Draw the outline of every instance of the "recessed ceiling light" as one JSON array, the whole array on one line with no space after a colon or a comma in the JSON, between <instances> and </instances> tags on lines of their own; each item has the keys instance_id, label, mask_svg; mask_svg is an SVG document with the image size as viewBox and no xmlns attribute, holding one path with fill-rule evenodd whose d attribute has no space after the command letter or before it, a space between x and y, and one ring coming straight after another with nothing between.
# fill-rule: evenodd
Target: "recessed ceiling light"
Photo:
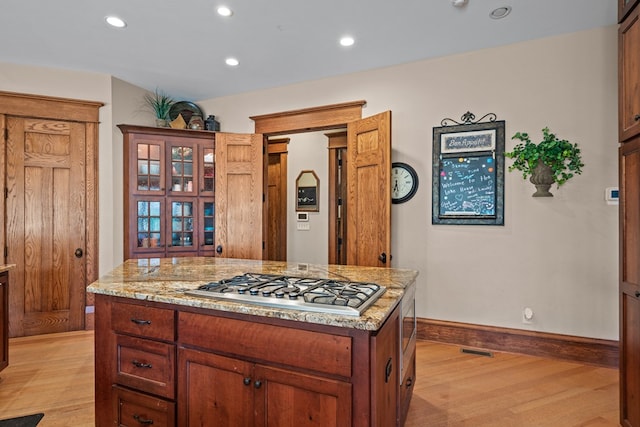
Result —
<instances>
[{"instance_id":1,"label":"recessed ceiling light","mask_svg":"<svg viewBox=\"0 0 640 427\"><path fill-rule=\"evenodd\" d=\"M105 21L110 25L117 28L122 28L126 27L126 23L121 18L114 16L106 16Z\"/></svg>"},{"instance_id":2,"label":"recessed ceiling light","mask_svg":"<svg viewBox=\"0 0 640 427\"><path fill-rule=\"evenodd\" d=\"M217 13L222 16L226 17L230 17L233 13L232 10L225 6L221 6L217 8Z\"/></svg>"},{"instance_id":3,"label":"recessed ceiling light","mask_svg":"<svg viewBox=\"0 0 640 427\"><path fill-rule=\"evenodd\" d=\"M344 36L346 37L342 37L339 42L343 46L352 46L355 42L354 38L349 36Z\"/></svg>"},{"instance_id":4,"label":"recessed ceiling light","mask_svg":"<svg viewBox=\"0 0 640 427\"><path fill-rule=\"evenodd\" d=\"M501 19L505 17L510 14L511 10L511 6L502 6L504 7L499 7L491 11L489 15L492 19Z\"/></svg>"},{"instance_id":5,"label":"recessed ceiling light","mask_svg":"<svg viewBox=\"0 0 640 427\"><path fill-rule=\"evenodd\" d=\"M227 58L225 61L227 65L231 66L235 66L239 65L239 61L235 58Z\"/></svg>"}]
</instances>

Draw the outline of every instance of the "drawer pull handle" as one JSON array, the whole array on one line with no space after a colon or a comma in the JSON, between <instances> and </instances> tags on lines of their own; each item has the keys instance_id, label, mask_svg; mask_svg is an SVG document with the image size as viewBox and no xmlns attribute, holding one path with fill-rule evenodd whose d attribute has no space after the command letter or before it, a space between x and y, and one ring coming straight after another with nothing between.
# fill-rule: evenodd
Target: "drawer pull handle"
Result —
<instances>
[{"instance_id":1,"label":"drawer pull handle","mask_svg":"<svg viewBox=\"0 0 640 427\"><path fill-rule=\"evenodd\" d=\"M140 361L134 360L133 359L132 364L135 366L139 368L152 368L152 365L148 363L138 362Z\"/></svg>"},{"instance_id":2,"label":"drawer pull handle","mask_svg":"<svg viewBox=\"0 0 640 427\"><path fill-rule=\"evenodd\" d=\"M146 419L136 414L134 414L133 417L138 423L146 425L151 425L155 422L151 419Z\"/></svg>"},{"instance_id":3,"label":"drawer pull handle","mask_svg":"<svg viewBox=\"0 0 640 427\"><path fill-rule=\"evenodd\" d=\"M251 378L247 377L246 376L243 380L244 385L246 385L247 386L251 384Z\"/></svg>"},{"instance_id":4,"label":"drawer pull handle","mask_svg":"<svg viewBox=\"0 0 640 427\"><path fill-rule=\"evenodd\" d=\"M634 117L634 121L640 121L640 114L636 114Z\"/></svg>"},{"instance_id":5,"label":"drawer pull handle","mask_svg":"<svg viewBox=\"0 0 640 427\"><path fill-rule=\"evenodd\" d=\"M409 377L406 382L406 387L408 388L412 386L413 382L413 381L412 377Z\"/></svg>"},{"instance_id":6,"label":"drawer pull handle","mask_svg":"<svg viewBox=\"0 0 640 427\"><path fill-rule=\"evenodd\" d=\"M151 323L151 321L149 320L144 320L133 318L132 317L131 321L136 324L139 325L150 325Z\"/></svg>"},{"instance_id":7,"label":"drawer pull handle","mask_svg":"<svg viewBox=\"0 0 640 427\"><path fill-rule=\"evenodd\" d=\"M385 367L385 383L388 383L392 372L393 367L392 358L389 358Z\"/></svg>"},{"instance_id":8,"label":"drawer pull handle","mask_svg":"<svg viewBox=\"0 0 640 427\"><path fill-rule=\"evenodd\" d=\"M640 291L636 291L635 293L635 297L638 298L640 298Z\"/></svg>"},{"instance_id":9,"label":"drawer pull handle","mask_svg":"<svg viewBox=\"0 0 640 427\"><path fill-rule=\"evenodd\" d=\"M257 380L256 382L255 380L254 387L257 389L261 388L262 384L263 383L259 380Z\"/></svg>"}]
</instances>

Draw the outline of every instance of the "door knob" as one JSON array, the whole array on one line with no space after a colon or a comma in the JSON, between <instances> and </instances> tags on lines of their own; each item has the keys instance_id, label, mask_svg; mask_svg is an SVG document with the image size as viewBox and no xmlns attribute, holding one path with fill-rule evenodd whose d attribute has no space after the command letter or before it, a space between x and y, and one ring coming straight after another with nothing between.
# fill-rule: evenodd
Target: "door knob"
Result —
<instances>
[{"instance_id":1,"label":"door knob","mask_svg":"<svg viewBox=\"0 0 640 427\"><path fill-rule=\"evenodd\" d=\"M381 263L385 264L387 260L387 256L384 252L380 254L378 258Z\"/></svg>"},{"instance_id":2,"label":"door knob","mask_svg":"<svg viewBox=\"0 0 640 427\"><path fill-rule=\"evenodd\" d=\"M223 249L221 245L218 245L216 248L216 253L218 254L222 254L222 251Z\"/></svg>"},{"instance_id":3,"label":"door knob","mask_svg":"<svg viewBox=\"0 0 640 427\"><path fill-rule=\"evenodd\" d=\"M74 253L77 258L81 258L83 255L83 250L81 248L77 248Z\"/></svg>"}]
</instances>

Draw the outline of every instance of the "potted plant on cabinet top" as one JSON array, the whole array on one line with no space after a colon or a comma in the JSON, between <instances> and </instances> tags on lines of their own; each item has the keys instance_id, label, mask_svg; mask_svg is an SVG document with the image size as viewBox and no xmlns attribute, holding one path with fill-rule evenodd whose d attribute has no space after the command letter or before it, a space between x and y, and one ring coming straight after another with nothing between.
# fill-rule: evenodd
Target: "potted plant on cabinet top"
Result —
<instances>
[{"instance_id":1,"label":"potted plant on cabinet top","mask_svg":"<svg viewBox=\"0 0 640 427\"><path fill-rule=\"evenodd\" d=\"M156 117L156 125L159 127L168 127L169 112L175 101L165 93L156 89L154 93L147 93L144 97L145 102L153 111Z\"/></svg>"},{"instance_id":2,"label":"potted plant on cabinet top","mask_svg":"<svg viewBox=\"0 0 640 427\"><path fill-rule=\"evenodd\" d=\"M511 152L506 152L505 156L514 160L513 164L509 167L509 171L518 170L522 172L524 180L530 176L530 181L536 186L537 190L532 197L553 197L549 190L554 181L559 187L576 174L581 174L583 165L580 150L577 145L565 140L558 139L556 135L551 132L546 126L543 130L543 140L537 144L533 143L527 133L518 132L511 138L521 140Z\"/></svg>"}]
</instances>

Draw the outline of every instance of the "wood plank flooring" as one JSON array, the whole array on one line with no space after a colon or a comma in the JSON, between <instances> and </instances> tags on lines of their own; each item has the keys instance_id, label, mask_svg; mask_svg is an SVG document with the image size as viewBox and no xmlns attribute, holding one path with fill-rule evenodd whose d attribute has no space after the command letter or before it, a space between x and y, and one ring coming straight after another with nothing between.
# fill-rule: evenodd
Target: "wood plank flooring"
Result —
<instances>
[{"instance_id":1,"label":"wood plank flooring","mask_svg":"<svg viewBox=\"0 0 640 427\"><path fill-rule=\"evenodd\" d=\"M460 347L422 341L417 344L417 380L406 427L618 427L618 370L548 359L496 352L492 358L460 353ZM93 331L74 332L10 339L10 366L0 373L0 419L40 412L46 413L38 427L94 426L93 389Z\"/></svg>"}]
</instances>

